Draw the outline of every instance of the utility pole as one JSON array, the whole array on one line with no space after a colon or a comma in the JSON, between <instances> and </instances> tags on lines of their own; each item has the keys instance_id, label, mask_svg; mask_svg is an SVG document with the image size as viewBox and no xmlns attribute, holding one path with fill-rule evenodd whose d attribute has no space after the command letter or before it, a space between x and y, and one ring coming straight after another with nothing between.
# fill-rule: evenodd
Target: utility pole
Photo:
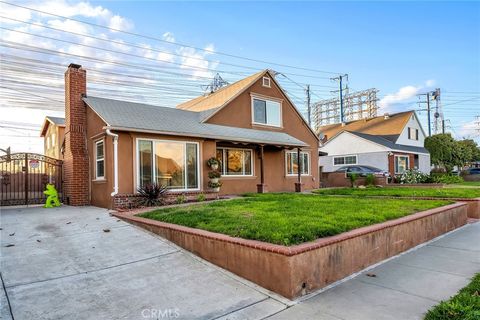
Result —
<instances>
[{"instance_id":1,"label":"utility pole","mask_svg":"<svg viewBox=\"0 0 480 320\"><path fill-rule=\"evenodd\" d=\"M338 77L332 78L330 80L339 81L339 92L340 110L340 122L343 123L344 123L344 114L343 95L343 80L345 77L348 82L348 74L343 74L345 75L339 75Z\"/></svg>"},{"instance_id":2,"label":"utility pole","mask_svg":"<svg viewBox=\"0 0 480 320\"><path fill-rule=\"evenodd\" d=\"M308 124L311 128L311 108L310 101L311 97L310 90L310 85L307 84L306 87L305 91L306 95L306 103L308 118Z\"/></svg>"},{"instance_id":3,"label":"utility pole","mask_svg":"<svg viewBox=\"0 0 480 320\"><path fill-rule=\"evenodd\" d=\"M424 94L418 94L418 96L422 96L425 95L426 97L426 101L419 101L419 103L425 103L427 104L427 108L426 110L427 112L428 136L431 136L431 117L430 98L430 92L428 92ZM434 92L431 93L434 94Z\"/></svg>"}]
</instances>

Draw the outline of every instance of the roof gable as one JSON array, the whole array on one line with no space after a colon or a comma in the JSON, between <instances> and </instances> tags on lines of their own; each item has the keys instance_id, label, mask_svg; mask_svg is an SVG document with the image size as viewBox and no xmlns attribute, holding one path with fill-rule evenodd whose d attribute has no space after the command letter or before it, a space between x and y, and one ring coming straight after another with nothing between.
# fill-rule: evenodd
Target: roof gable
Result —
<instances>
[{"instance_id":1,"label":"roof gable","mask_svg":"<svg viewBox=\"0 0 480 320\"><path fill-rule=\"evenodd\" d=\"M51 124L61 127L65 127L65 118L49 116L46 116L44 120L43 124L40 131L40 136L43 137L44 137L47 132L48 128L50 125Z\"/></svg>"},{"instance_id":2,"label":"roof gable","mask_svg":"<svg viewBox=\"0 0 480 320\"><path fill-rule=\"evenodd\" d=\"M221 88L214 92L207 95L200 96L194 99L185 102L176 106L177 110L178 109L201 112L212 109L220 109L237 96L258 80L262 76L268 72L267 70L263 70L248 77L238 81L234 83Z\"/></svg>"},{"instance_id":3,"label":"roof gable","mask_svg":"<svg viewBox=\"0 0 480 320\"><path fill-rule=\"evenodd\" d=\"M410 118L414 113L414 111L408 111L389 115L387 119L384 115L369 119L362 119L348 122L343 125L341 123L323 126L319 128L319 132L323 133L327 138L327 140L332 138L342 131L352 131L379 136L392 142L395 142L404 129Z\"/></svg>"}]
</instances>

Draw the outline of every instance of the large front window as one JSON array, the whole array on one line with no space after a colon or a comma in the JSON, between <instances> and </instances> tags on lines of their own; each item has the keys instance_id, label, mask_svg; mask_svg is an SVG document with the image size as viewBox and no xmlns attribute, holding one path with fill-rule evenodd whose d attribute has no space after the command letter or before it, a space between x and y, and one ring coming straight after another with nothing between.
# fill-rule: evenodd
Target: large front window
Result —
<instances>
[{"instance_id":1,"label":"large front window","mask_svg":"<svg viewBox=\"0 0 480 320\"><path fill-rule=\"evenodd\" d=\"M252 174L253 161L252 154L252 150L248 149L217 148L216 156L220 163L220 171L222 175L231 176L251 176Z\"/></svg>"},{"instance_id":2,"label":"large front window","mask_svg":"<svg viewBox=\"0 0 480 320\"><path fill-rule=\"evenodd\" d=\"M153 183L164 186L173 190L177 190L198 189L199 185L198 162L198 144L194 143L174 141L138 140L138 182L140 186Z\"/></svg>"},{"instance_id":3,"label":"large front window","mask_svg":"<svg viewBox=\"0 0 480 320\"><path fill-rule=\"evenodd\" d=\"M279 127L281 126L281 106L280 102L263 99L257 98L253 98L252 104L253 104L252 108L253 116L253 123Z\"/></svg>"},{"instance_id":4,"label":"large front window","mask_svg":"<svg viewBox=\"0 0 480 320\"><path fill-rule=\"evenodd\" d=\"M298 153L296 152L287 152L286 155L286 163L287 175L298 175L298 166L299 168ZM309 175L309 166L310 168L309 159L309 153L305 152L301 152L300 155L301 175Z\"/></svg>"},{"instance_id":5,"label":"large front window","mask_svg":"<svg viewBox=\"0 0 480 320\"><path fill-rule=\"evenodd\" d=\"M395 156L395 174L401 174L408 170L409 166L409 157L407 156Z\"/></svg>"}]
</instances>

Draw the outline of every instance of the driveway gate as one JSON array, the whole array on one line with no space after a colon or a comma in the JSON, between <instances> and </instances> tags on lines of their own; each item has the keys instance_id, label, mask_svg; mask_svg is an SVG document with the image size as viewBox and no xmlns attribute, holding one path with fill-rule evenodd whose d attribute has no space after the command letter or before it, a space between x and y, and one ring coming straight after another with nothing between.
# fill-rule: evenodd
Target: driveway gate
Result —
<instances>
[{"instance_id":1,"label":"driveway gate","mask_svg":"<svg viewBox=\"0 0 480 320\"><path fill-rule=\"evenodd\" d=\"M39 154L27 153L13 153L15 154L5 155L0 157L0 206L35 204L45 203L46 197L43 193L47 183L53 184L57 190L61 201L63 197L62 187L63 183L62 178L62 161Z\"/></svg>"}]
</instances>

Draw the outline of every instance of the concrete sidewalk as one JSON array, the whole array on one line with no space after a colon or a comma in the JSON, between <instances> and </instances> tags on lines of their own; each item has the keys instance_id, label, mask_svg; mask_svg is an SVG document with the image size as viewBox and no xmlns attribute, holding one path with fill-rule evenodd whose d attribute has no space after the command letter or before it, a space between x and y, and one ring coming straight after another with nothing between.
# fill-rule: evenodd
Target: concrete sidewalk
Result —
<instances>
[{"instance_id":1,"label":"concrete sidewalk","mask_svg":"<svg viewBox=\"0 0 480 320\"><path fill-rule=\"evenodd\" d=\"M480 271L480 223L468 225L415 250L391 260L323 292L292 303L199 258L165 240L110 216L106 210L90 207L76 208L66 206L51 210L35 208L1 210L1 274L6 290L0 290L1 319L11 319L10 308L15 319L158 319L266 319L421 319L425 311L442 299L446 299L468 283L468 279L475 273Z\"/></svg>"},{"instance_id":2,"label":"concrete sidewalk","mask_svg":"<svg viewBox=\"0 0 480 320\"><path fill-rule=\"evenodd\" d=\"M296 305L268 318L278 320L283 319L364 320L396 319L400 320L423 319L425 312L440 301L447 299L469 283L469 279L476 273L480 272L480 222L466 226L449 234L439 238L422 247L418 248L362 273L355 277L321 293L309 297Z\"/></svg>"}]
</instances>

